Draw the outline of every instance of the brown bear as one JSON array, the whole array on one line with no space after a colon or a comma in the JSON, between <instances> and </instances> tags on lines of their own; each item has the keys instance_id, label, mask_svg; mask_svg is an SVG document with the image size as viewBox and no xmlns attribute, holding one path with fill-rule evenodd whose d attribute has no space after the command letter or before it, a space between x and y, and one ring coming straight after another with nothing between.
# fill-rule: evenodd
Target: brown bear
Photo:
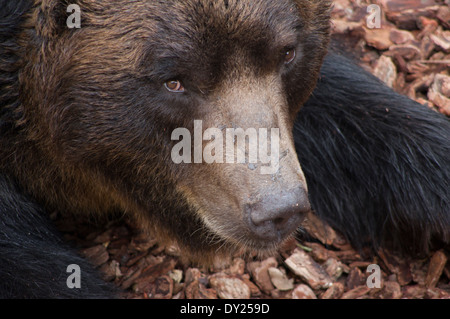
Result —
<instances>
[{"instance_id":1,"label":"brown bear","mask_svg":"<svg viewBox=\"0 0 450 319\"><path fill-rule=\"evenodd\" d=\"M256 251L266 254L275 251L300 225L304 215L311 209L307 188L327 185L327 178L342 177L343 185L330 184L333 199L356 204L352 208L337 205L340 215L358 216L359 208L372 200L381 207L382 198L375 195L371 185L347 180L346 171L331 161L326 176L304 178L302 156L313 155L316 145L327 148L327 140L316 137L310 150L297 151L310 142L311 134L304 132L294 139L293 132L297 114L315 87L328 46L330 0L272 0L253 1L221 0L153 1L25 0L21 1L2 1L0 52L0 146L0 215L3 233L0 237L0 297L89 297L110 296L110 288L98 280L94 272L57 238L44 216L55 209L64 214L101 216L119 211L133 218L162 240L176 241L193 260L206 263L230 253ZM448 218L449 196L445 191L450 173L447 165L437 173L450 148L444 141L450 131L448 121L431 111L421 111L414 104L412 121L441 127L412 143L399 137L391 142L393 158L398 154L399 161L409 177L379 194L385 194L403 182L421 202L442 205L424 225L424 238L435 236L448 239ZM379 100L369 103L361 99L349 102L360 113L347 117L358 128L368 122L367 136L352 128L348 145L354 153L365 147L380 148L382 141L366 144L364 140L381 123L396 127L402 113L393 111L389 120L360 116L379 106ZM389 207L378 220L348 225L350 240L353 227L362 233L368 228L375 233L394 213L398 225L407 224L409 216L402 201L389 202L391 196L385 196ZM68 264L82 264L83 289L68 289L65 273ZM80 28L69 28L67 7L75 3L80 9ZM375 157L349 162L366 176L371 174ZM335 82L328 84L323 73L324 94L357 88ZM374 81L367 75L357 75L360 69L348 67L347 84L353 76L362 76L364 81ZM327 116L339 105L330 97L322 109ZM428 211L420 205L412 214L423 223ZM306 114L294 129L301 130L315 121ZM346 141L329 147L337 156L343 156ZM307 168L309 174L324 168L328 163L320 160ZM328 122L315 124L311 130L334 131ZM333 204L320 212L325 219L333 214ZM340 188L360 191L354 199L350 193L341 194ZM424 172L429 173L429 181L415 185ZM273 162L263 162L263 153L276 156ZM341 69L325 69L331 79ZM275 164L274 172L263 173L268 164ZM330 60L328 65L339 66L348 62ZM386 176L396 177L393 168L388 166ZM320 208L320 199L313 199L313 209ZM413 102L401 97L399 107ZM310 100L316 108L324 101ZM343 122L342 131L352 126ZM22 258L15 258L19 246ZM437 185L433 184L438 176L443 177ZM409 126L402 136L411 134ZM386 91L386 96L394 96L393 91Z\"/></svg>"}]
</instances>

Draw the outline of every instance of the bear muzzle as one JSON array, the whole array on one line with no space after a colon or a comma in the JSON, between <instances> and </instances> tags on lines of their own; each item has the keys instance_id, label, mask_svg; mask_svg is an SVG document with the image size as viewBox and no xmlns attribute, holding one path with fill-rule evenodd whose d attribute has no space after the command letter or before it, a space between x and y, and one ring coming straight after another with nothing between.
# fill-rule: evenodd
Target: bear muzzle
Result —
<instances>
[{"instance_id":1,"label":"bear muzzle","mask_svg":"<svg viewBox=\"0 0 450 319\"><path fill-rule=\"evenodd\" d=\"M260 201L245 205L244 209L245 219L251 235L255 241L266 242L272 242L279 243L296 230L304 219L304 217L311 209L307 194L303 187L299 186L298 188L287 190L282 190L278 192L272 193L266 196Z\"/></svg>"}]
</instances>

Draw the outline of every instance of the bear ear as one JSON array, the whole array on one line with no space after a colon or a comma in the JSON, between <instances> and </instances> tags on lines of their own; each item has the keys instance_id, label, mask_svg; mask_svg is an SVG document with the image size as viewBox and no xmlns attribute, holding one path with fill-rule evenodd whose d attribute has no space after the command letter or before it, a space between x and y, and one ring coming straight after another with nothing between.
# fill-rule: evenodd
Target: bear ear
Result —
<instances>
[{"instance_id":1,"label":"bear ear","mask_svg":"<svg viewBox=\"0 0 450 319\"><path fill-rule=\"evenodd\" d=\"M36 31L39 36L46 38L52 38L60 35L75 27L76 19L72 19L78 13L80 16L80 11L75 9L80 8L76 0L42 0L40 5L36 9L33 16L35 20Z\"/></svg>"}]
</instances>

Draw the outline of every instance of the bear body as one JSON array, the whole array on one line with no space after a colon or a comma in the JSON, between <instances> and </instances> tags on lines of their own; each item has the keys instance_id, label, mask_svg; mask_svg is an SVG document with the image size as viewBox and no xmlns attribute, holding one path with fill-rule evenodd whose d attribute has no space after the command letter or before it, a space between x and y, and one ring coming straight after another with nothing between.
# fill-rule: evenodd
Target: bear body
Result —
<instances>
[{"instance_id":1,"label":"bear body","mask_svg":"<svg viewBox=\"0 0 450 319\"><path fill-rule=\"evenodd\" d=\"M346 236L356 247L390 245L407 252L416 253L427 251L433 243L448 243L450 239L450 163L450 122L444 117L394 92L339 54L327 53L329 41L329 0L240 1L213 1L209 0L117 2L113 6L105 1L80 0L82 28L67 29L67 3L63 1L24 1L1 1L0 80L0 297L109 297L114 291L99 279L95 271L61 240L48 219L48 213L57 210L63 214L104 216L119 211L134 219L162 240L176 241L193 260L208 263L218 256L257 251L267 255L274 252L299 226L305 213L311 209ZM198 163L174 162L173 151L177 142L172 133L179 128L193 133L199 119L205 128L216 128L212 137L200 141L200 148L208 149L223 131L237 128L259 132L277 128L280 140L271 138L267 148L279 145L280 153L275 174L264 174L262 162ZM67 267L72 264L82 265L85 286L80 289L67 288ZM183 151L198 154L195 142ZM240 145L232 139L232 150Z\"/></svg>"}]
</instances>

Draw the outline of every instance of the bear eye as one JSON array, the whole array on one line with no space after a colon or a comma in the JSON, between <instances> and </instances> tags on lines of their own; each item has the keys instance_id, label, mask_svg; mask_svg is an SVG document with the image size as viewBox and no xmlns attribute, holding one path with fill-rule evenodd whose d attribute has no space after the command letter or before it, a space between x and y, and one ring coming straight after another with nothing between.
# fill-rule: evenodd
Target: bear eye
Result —
<instances>
[{"instance_id":1,"label":"bear eye","mask_svg":"<svg viewBox=\"0 0 450 319\"><path fill-rule=\"evenodd\" d=\"M296 55L296 50L293 48L291 49L286 50L284 58L285 63L288 64L292 62L295 59Z\"/></svg>"},{"instance_id":2,"label":"bear eye","mask_svg":"<svg viewBox=\"0 0 450 319\"><path fill-rule=\"evenodd\" d=\"M175 93L182 93L186 90L185 89L182 84L179 80L172 80L164 83L165 86L168 91Z\"/></svg>"}]
</instances>

